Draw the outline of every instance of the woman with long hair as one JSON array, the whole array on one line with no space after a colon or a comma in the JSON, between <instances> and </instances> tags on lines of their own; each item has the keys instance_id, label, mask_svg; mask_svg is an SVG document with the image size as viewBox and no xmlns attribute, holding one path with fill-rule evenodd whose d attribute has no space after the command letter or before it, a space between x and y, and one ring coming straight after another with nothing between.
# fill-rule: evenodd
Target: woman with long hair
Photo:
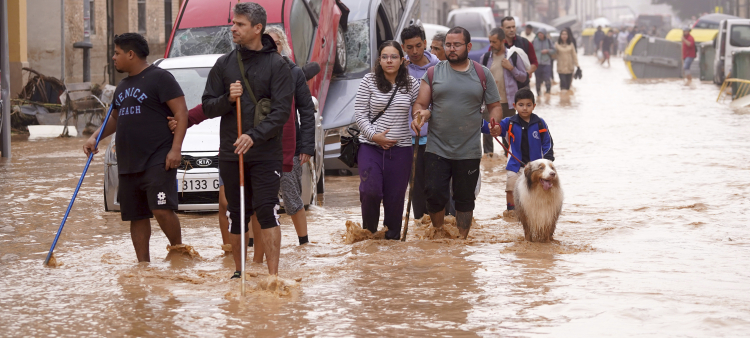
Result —
<instances>
[{"instance_id":1,"label":"woman with long hair","mask_svg":"<svg viewBox=\"0 0 750 338\"><path fill-rule=\"evenodd\" d=\"M572 35L567 30L563 30L560 35L557 42L555 43L555 47L558 65L557 68L560 78L560 85L561 91L566 91L570 89L573 78L573 74L575 71L575 67L579 67L575 45L572 43L573 39Z\"/></svg>"},{"instance_id":2,"label":"woman with long hair","mask_svg":"<svg viewBox=\"0 0 750 338\"><path fill-rule=\"evenodd\" d=\"M361 143L358 155L358 164L360 179L360 196L363 228L375 233L379 222L381 201L384 209L384 224L388 229L386 239L400 239L404 199L411 172L412 148L409 118L410 107L415 103L419 90L419 81L408 74L403 51L399 43L393 40L382 43L378 50L378 60L372 72L365 75L360 84L356 95L355 106L355 119L360 131L359 139Z\"/></svg>"}]
</instances>

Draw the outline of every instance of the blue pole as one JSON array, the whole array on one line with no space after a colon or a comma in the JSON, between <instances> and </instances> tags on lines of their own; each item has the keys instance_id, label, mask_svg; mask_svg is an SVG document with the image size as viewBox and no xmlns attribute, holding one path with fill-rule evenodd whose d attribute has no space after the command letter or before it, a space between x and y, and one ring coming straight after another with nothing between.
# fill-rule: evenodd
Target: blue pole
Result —
<instances>
[{"instance_id":1,"label":"blue pole","mask_svg":"<svg viewBox=\"0 0 750 338\"><path fill-rule=\"evenodd\" d=\"M88 159L77 185L68 207L65 213L59 228L56 234L48 254L44 262L44 265L47 265L53 253L53 251L58 241L60 235L63 229L64 225L71 210L80 188L87 171L92 160L94 155L93 150L89 155ZM112 111L113 107L114 106L110 105L109 109L101 126L100 131L96 139L95 148L97 148L102 135Z\"/></svg>"}]
</instances>

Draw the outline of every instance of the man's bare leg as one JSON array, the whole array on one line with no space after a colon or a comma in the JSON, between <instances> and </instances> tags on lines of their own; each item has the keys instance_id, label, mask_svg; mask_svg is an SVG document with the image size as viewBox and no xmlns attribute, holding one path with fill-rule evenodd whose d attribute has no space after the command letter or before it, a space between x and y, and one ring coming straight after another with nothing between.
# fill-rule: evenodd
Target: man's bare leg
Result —
<instances>
[{"instance_id":1,"label":"man's bare leg","mask_svg":"<svg viewBox=\"0 0 750 338\"><path fill-rule=\"evenodd\" d=\"M461 236L465 239L467 238L471 226L473 215L473 211L466 212L456 211L456 220L458 229Z\"/></svg>"},{"instance_id":2,"label":"man's bare leg","mask_svg":"<svg viewBox=\"0 0 750 338\"><path fill-rule=\"evenodd\" d=\"M306 212L304 208L301 208L298 212L291 216L296 232L298 237L304 237L308 235L307 229Z\"/></svg>"},{"instance_id":3,"label":"man's bare leg","mask_svg":"<svg viewBox=\"0 0 750 338\"><path fill-rule=\"evenodd\" d=\"M171 246L182 244L180 223L179 219L174 211L172 210L157 209L152 211L161 229L169 240Z\"/></svg>"},{"instance_id":4,"label":"man's bare leg","mask_svg":"<svg viewBox=\"0 0 750 338\"><path fill-rule=\"evenodd\" d=\"M230 244L229 233L229 220L227 216L227 208L228 202L227 202L224 190L223 184L219 189L219 213L218 211L219 225L223 244Z\"/></svg>"},{"instance_id":5,"label":"man's bare leg","mask_svg":"<svg viewBox=\"0 0 750 338\"><path fill-rule=\"evenodd\" d=\"M262 229L262 240L265 250L265 251L269 273L269 275L278 275L278 269L280 253L280 249L281 235L280 226L276 226L269 229Z\"/></svg>"},{"instance_id":6,"label":"man's bare leg","mask_svg":"<svg viewBox=\"0 0 750 338\"><path fill-rule=\"evenodd\" d=\"M445 209L444 209L439 212L435 213L430 213L430 216L433 227L437 228L441 228L443 226L444 222L445 213Z\"/></svg>"},{"instance_id":7,"label":"man's bare leg","mask_svg":"<svg viewBox=\"0 0 750 338\"><path fill-rule=\"evenodd\" d=\"M132 221L131 220L130 229L132 242L137 256L138 262L150 262L149 243L151 232L150 218Z\"/></svg>"},{"instance_id":8,"label":"man's bare leg","mask_svg":"<svg viewBox=\"0 0 750 338\"><path fill-rule=\"evenodd\" d=\"M230 233L229 236L230 243L233 249L232 253L235 264L235 271L242 271L242 254L246 255L247 251L247 246L242 247L241 243L241 238L239 234L234 234ZM243 250L236 250L236 248L240 248L241 246ZM250 235L246 232L245 236L247 237Z\"/></svg>"},{"instance_id":9,"label":"man's bare leg","mask_svg":"<svg viewBox=\"0 0 750 338\"><path fill-rule=\"evenodd\" d=\"M254 236L254 248L253 263L263 263L265 251L265 245L263 239L263 234L261 230L261 227L257 218L256 214L252 214L252 232Z\"/></svg>"}]
</instances>

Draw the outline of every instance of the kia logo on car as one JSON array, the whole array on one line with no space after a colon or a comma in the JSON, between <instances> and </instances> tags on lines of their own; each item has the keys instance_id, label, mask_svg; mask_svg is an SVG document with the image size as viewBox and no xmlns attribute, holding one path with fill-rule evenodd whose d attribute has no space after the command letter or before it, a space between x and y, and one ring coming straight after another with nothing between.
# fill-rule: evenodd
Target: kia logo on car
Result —
<instances>
[{"instance_id":1,"label":"kia logo on car","mask_svg":"<svg viewBox=\"0 0 750 338\"><path fill-rule=\"evenodd\" d=\"M196 164L199 166L205 167L210 165L212 164L212 160L207 158L202 158L197 160L196 159Z\"/></svg>"}]
</instances>

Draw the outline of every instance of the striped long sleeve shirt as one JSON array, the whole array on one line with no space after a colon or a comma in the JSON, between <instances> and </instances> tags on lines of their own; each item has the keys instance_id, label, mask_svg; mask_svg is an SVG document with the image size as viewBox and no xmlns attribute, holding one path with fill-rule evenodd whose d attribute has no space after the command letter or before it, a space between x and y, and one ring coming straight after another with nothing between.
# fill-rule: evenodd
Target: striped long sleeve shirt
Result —
<instances>
[{"instance_id":1,"label":"striped long sleeve shirt","mask_svg":"<svg viewBox=\"0 0 750 338\"><path fill-rule=\"evenodd\" d=\"M367 73L360 83L356 96L355 105L355 116L356 122L361 132L359 138L362 143L377 145L371 138L389 128L386 138L399 141L396 146L403 147L411 146L411 133L409 121L409 112L419 93L419 80L409 75L410 87L409 91L405 88L399 88L390 105L385 112L374 124L370 122L385 108L396 86L386 93L381 92L377 87L373 73Z\"/></svg>"}]
</instances>

